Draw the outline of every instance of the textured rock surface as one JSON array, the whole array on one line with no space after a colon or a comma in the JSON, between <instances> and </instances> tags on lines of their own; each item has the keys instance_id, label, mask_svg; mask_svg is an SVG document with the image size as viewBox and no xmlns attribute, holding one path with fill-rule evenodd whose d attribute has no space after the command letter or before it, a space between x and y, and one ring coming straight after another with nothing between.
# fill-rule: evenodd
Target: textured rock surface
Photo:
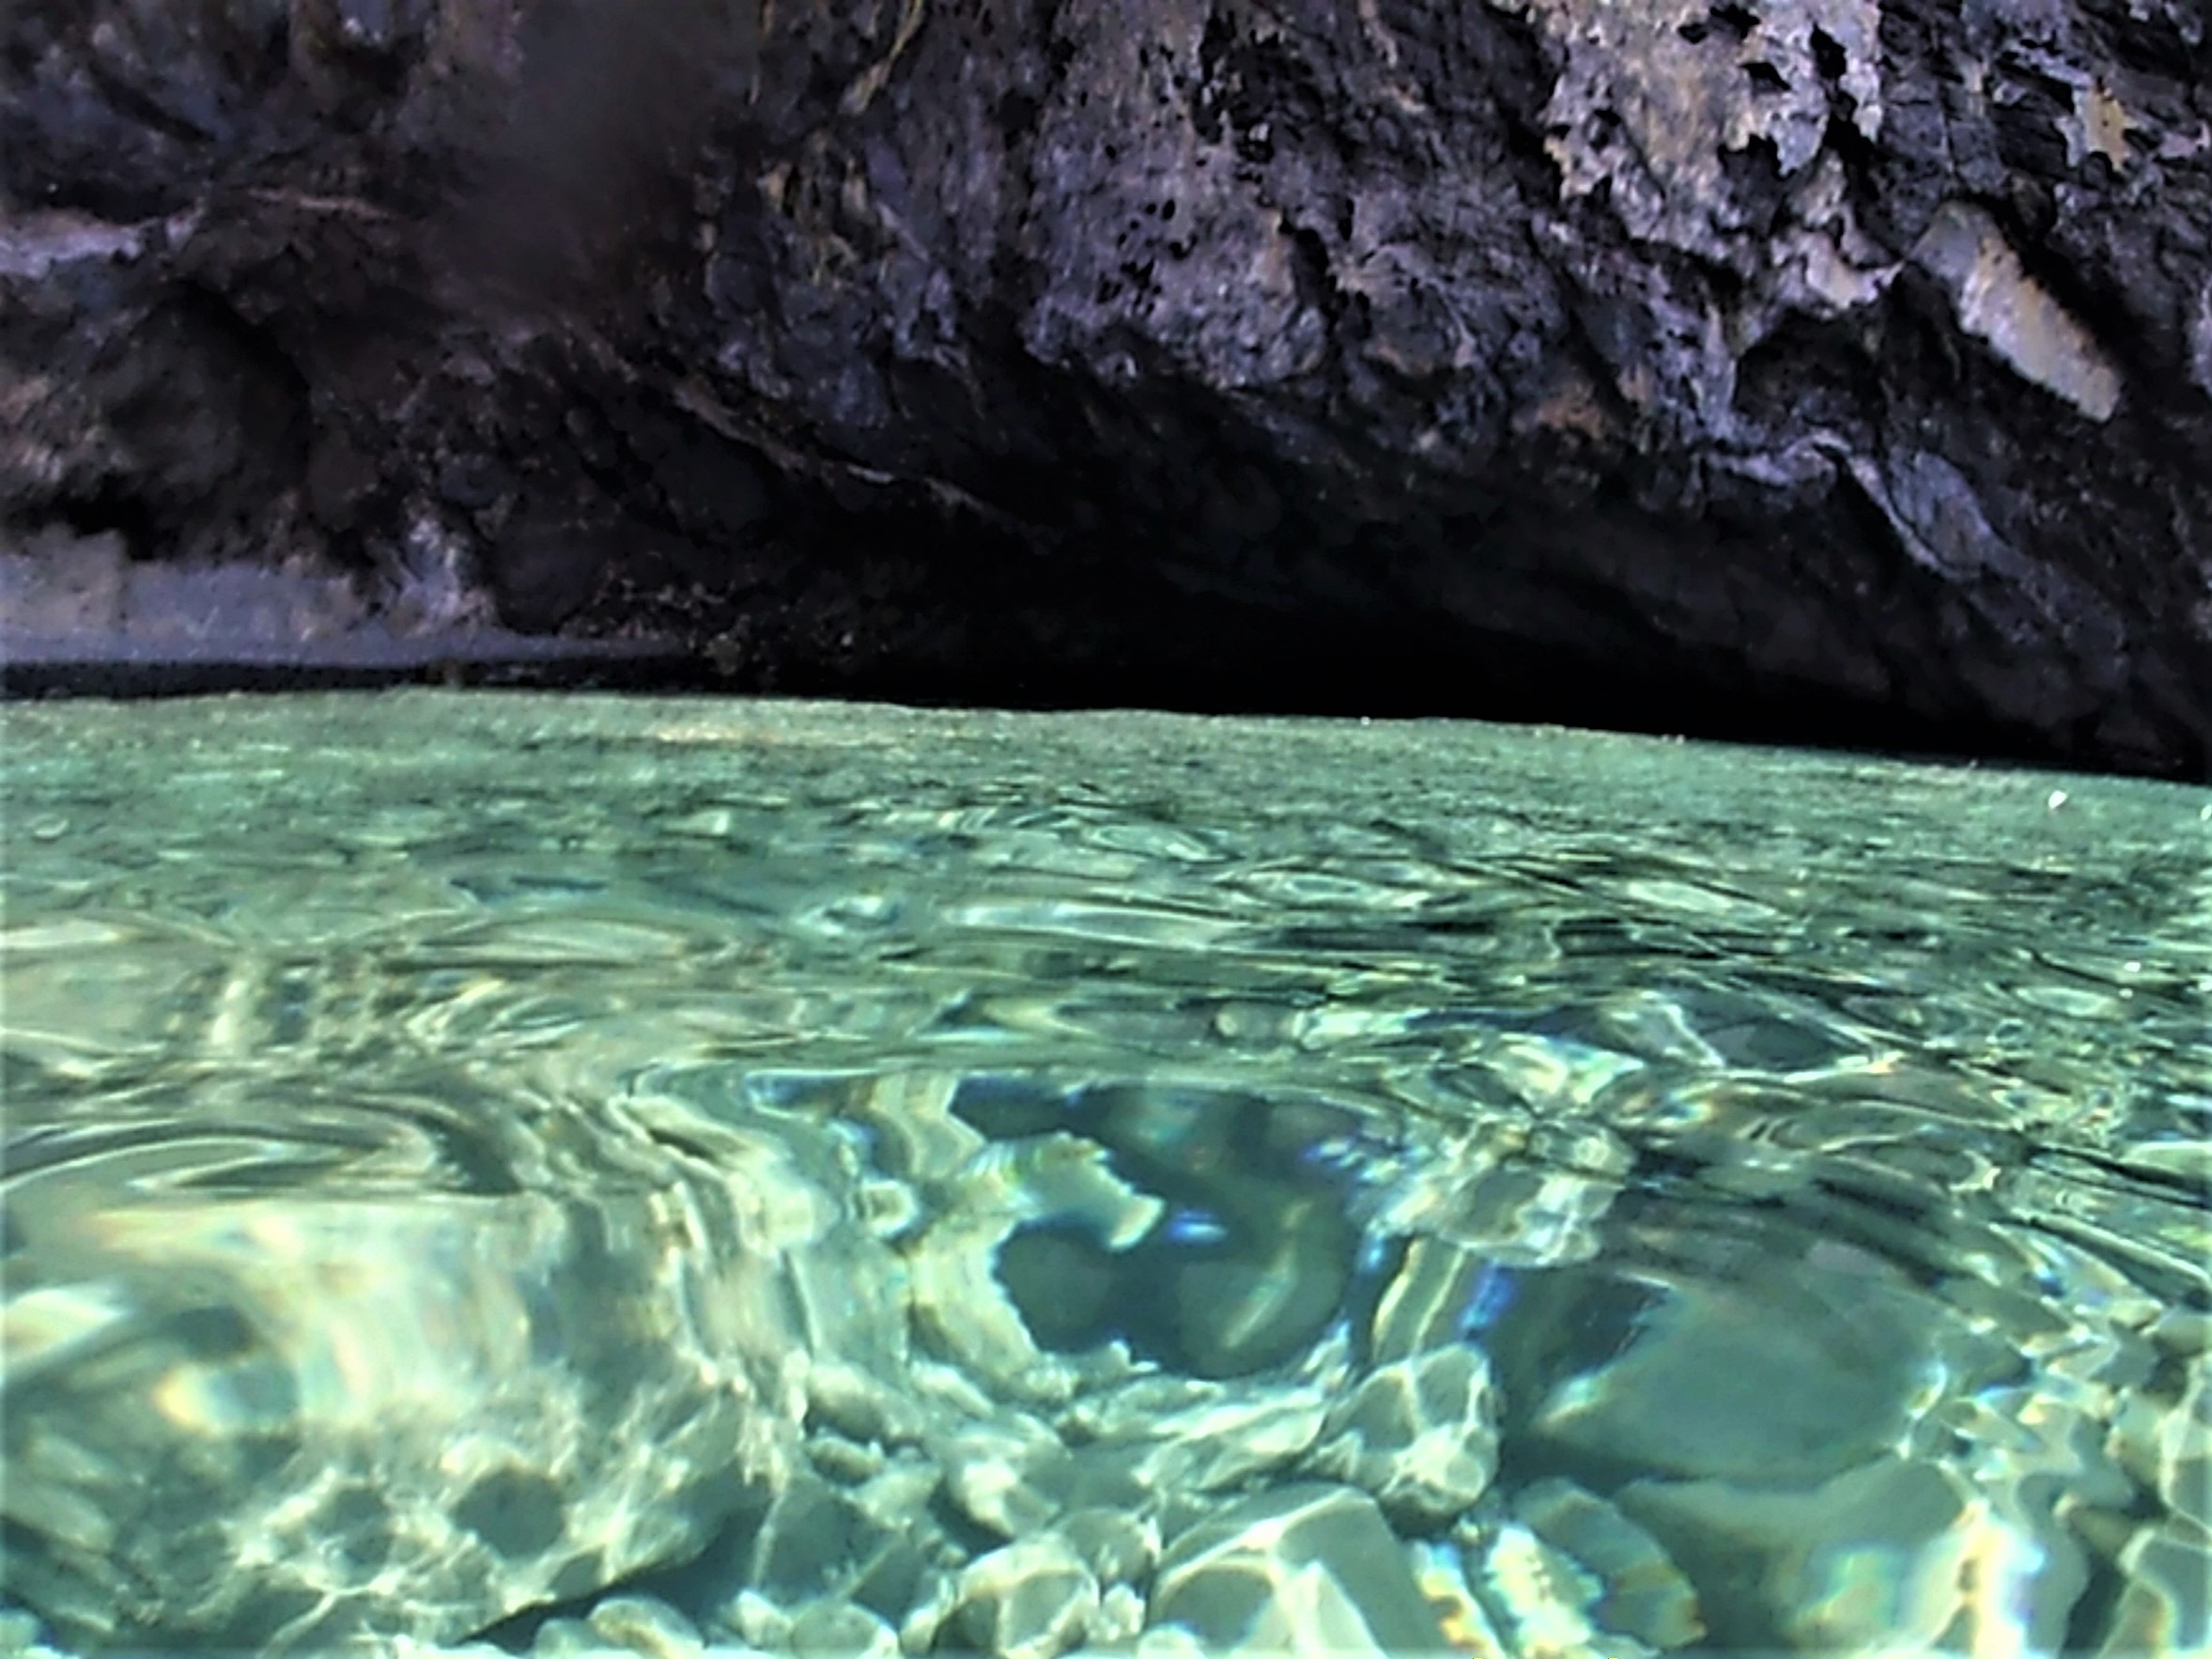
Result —
<instances>
[{"instance_id":1,"label":"textured rock surface","mask_svg":"<svg viewBox=\"0 0 2212 1659\"><path fill-rule=\"evenodd\" d=\"M20 0L0 55L0 496L17 531L120 532L134 557L276 560L341 573L398 625L673 629L735 682L1021 700L1084 697L1562 716L2004 752L2202 774L2212 730L2212 38L2191 0L1117 0L591 6L576 0Z\"/></svg>"}]
</instances>

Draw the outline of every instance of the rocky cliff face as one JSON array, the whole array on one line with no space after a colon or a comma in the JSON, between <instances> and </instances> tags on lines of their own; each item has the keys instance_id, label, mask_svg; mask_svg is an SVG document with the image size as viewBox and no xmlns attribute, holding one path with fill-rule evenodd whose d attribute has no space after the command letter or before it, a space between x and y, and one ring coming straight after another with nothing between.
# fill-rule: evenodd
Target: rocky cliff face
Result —
<instances>
[{"instance_id":1,"label":"rocky cliff face","mask_svg":"<svg viewBox=\"0 0 2212 1659\"><path fill-rule=\"evenodd\" d=\"M279 626L672 634L735 685L1029 701L1072 698L1528 715L2042 757L2204 777L2212 767L2212 30L2192 0L16 0L0 56L0 491L22 559L64 563L87 537L132 561L279 565L349 595Z\"/></svg>"}]
</instances>

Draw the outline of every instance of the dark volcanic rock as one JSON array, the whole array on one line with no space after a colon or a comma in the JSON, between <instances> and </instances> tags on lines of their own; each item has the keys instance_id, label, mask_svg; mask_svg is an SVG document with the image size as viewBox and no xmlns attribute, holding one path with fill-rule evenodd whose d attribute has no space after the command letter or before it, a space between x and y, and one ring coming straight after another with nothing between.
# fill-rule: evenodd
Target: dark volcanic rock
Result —
<instances>
[{"instance_id":1,"label":"dark volcanic rock","mask_svg":"<svg viewBox=\"0 0 2212 1659\"><path fill-rule=\"evenodd\" d=\"M342 570L383 625L674 633L732 684L1030 702L1081 699L1519 715L2012 754L2202 776L2212 768L2212 38L2195 0L16 0L0 27L0 503L17 535L120 534L132 558Z\"/></svg>"}]
</instances>

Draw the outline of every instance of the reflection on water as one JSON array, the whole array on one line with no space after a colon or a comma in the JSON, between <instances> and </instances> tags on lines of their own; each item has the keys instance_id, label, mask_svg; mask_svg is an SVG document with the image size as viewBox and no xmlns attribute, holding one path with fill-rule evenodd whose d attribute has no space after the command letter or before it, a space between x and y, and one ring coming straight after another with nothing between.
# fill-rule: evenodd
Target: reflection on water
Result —
<instances>
[{"instance_id":1,"label":"reflection on water","mask_svg":"<svg viewBox=\"0 0 2212 1659\"><path fill-rule=\"evenodd\" d=\"M817 1654L1364 1652L1608 1659L1671 1651L2178 1655L2208 1643L2212 796L2185 789L1460 726L914 714L835 707L413 694L7 710L4 1588L0 1648Z\"/></svg>"}]
</instances>

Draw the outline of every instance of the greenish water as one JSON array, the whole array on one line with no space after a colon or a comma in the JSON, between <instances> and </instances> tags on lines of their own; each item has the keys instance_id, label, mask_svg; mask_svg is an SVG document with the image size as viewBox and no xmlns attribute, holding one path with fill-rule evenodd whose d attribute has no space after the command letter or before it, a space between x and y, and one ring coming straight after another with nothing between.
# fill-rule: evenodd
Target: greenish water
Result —
<instances>
[{"instance_id":1,"label":"greenish water","mask_svg":"<svg viewBox=\"0 0 2212 1659\"><path fill-rule=\"evenodd\" d=\"M2212 793L2169 786L1462 725L948 714L787 705L419 693L6 708L3 1651L932 1653L1447 1653L1534 1659L1733 1652L2176 1655L2206 1649L2212 1467Z\"/></svg>"}]
</instances>

